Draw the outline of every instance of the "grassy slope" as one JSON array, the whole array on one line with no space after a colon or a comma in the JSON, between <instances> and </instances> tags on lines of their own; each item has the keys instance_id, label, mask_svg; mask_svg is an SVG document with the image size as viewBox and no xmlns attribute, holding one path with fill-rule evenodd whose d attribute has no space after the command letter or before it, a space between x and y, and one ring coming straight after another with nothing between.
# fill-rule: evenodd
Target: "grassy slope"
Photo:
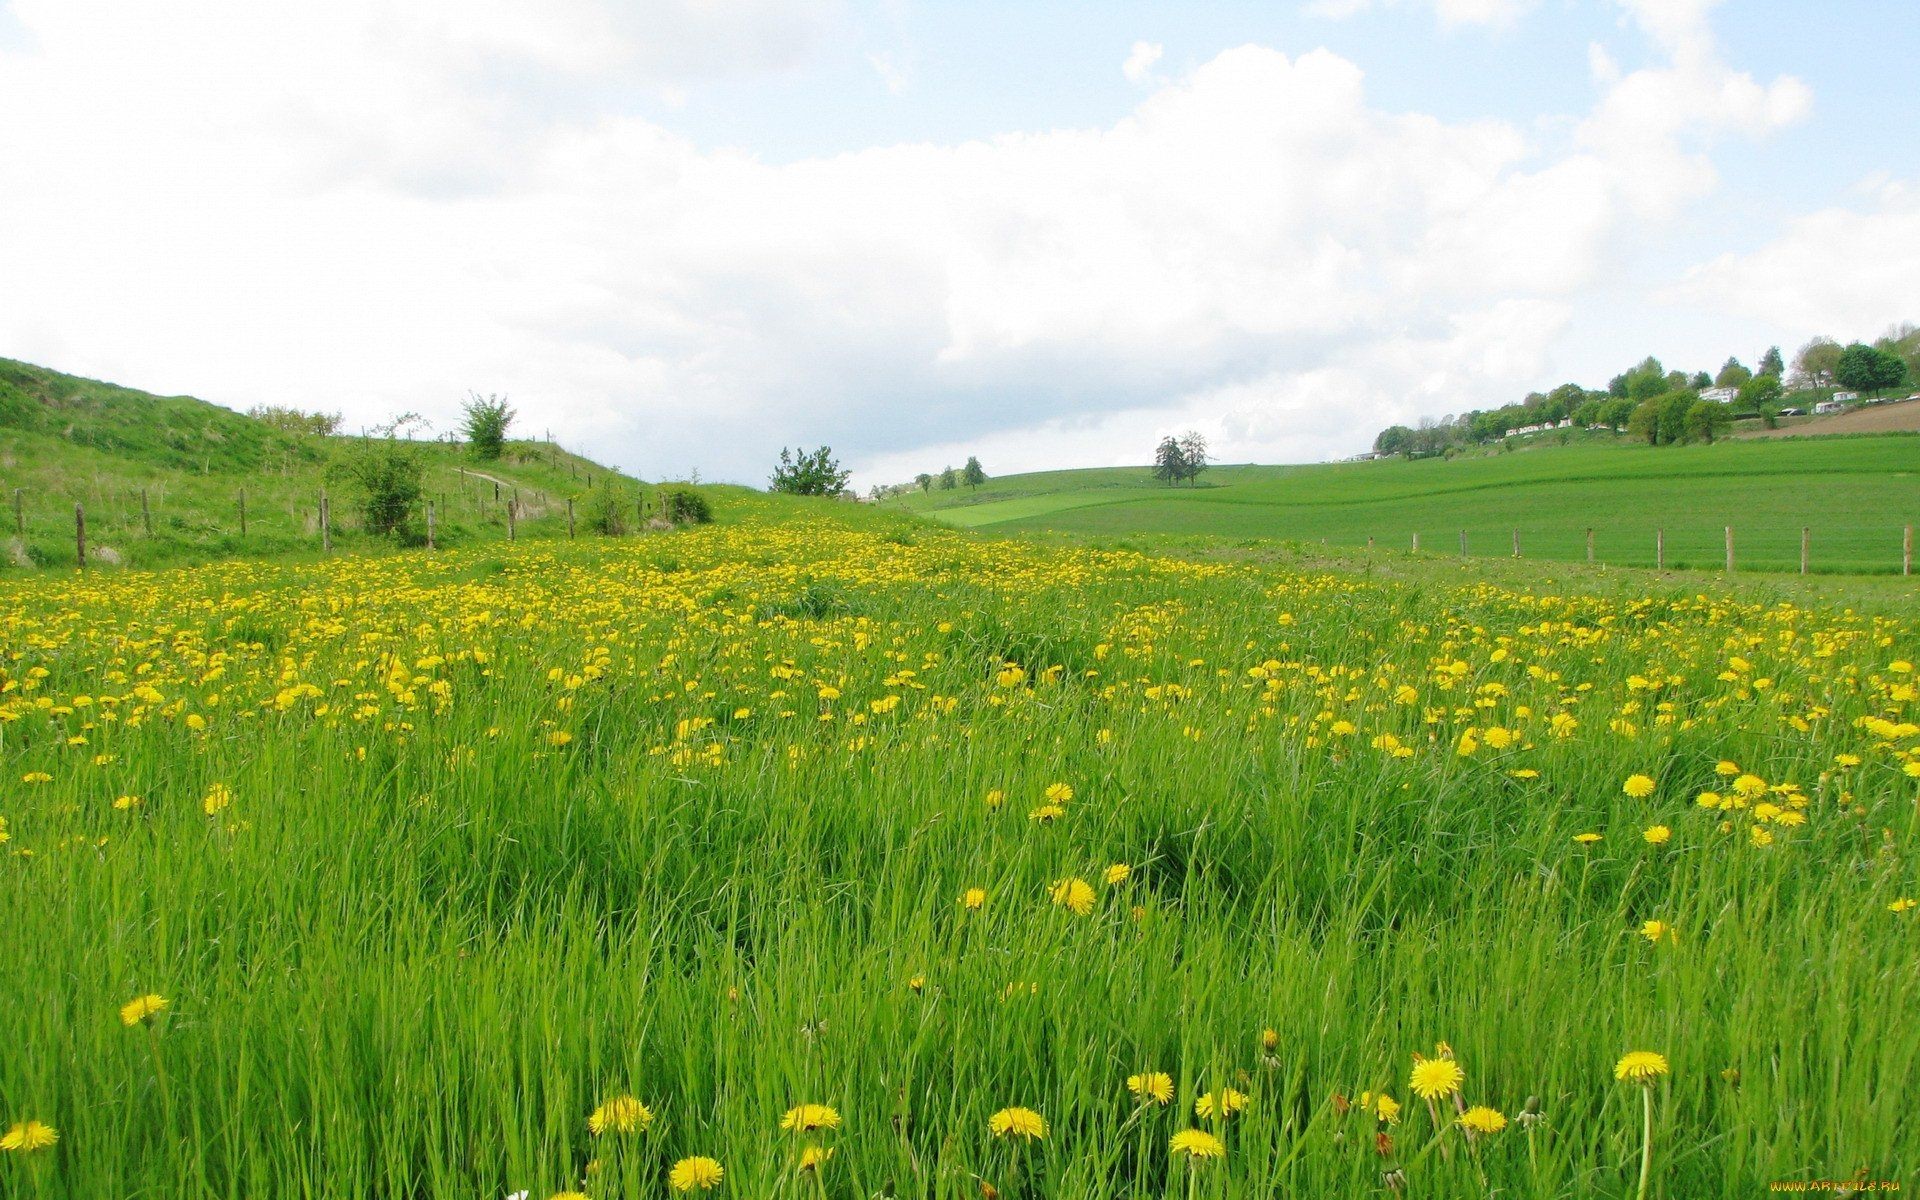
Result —
<instances>
[{"instance_id":1,"label":"grassy slope","mask_svg":"<svg viewBox=\"0 0 1920 1200\"><path fill-rule=\"evenodd\" d=\"M1920 522L1920 437L1884 437L1728 443L1659 449L1631 446L1550 447L1453 460L1389 461L1292 467L1232 466L1209 470L1198 487L1166 488L1141 467L1049 472L995 479L978 490L914 495L896 503L955 524L1006 531L1050 530L1107 535L1150 533L1272 538L1405 548L1417 531L1423 550L1455 554L1464 528L1473 554L1508 554L1517 528L1525 556L1569 560L1585 558L1585 529L1594 527L1596 556L1604 563L1652 566L1655 529L1665 528L1668 566L1719 566L1725 525L1735 526L1737 562L1742 569L1797 569L1801 526L1812 528L1814 569L1868 572L1898 570L1902 526Z\"/></svg>"},{"instance_id":2,"label":"grassy slope","mask_svg":"<svg viewBox=\"0 0 1920 1200\"><path fill-rule=\"evenodd\" d=\"M73 505L85 505L90 545L132 565L157 566L246 554L316 553L318 547L317 501L323 486L332 494L337 545L346 550L364 545L350 485L328 477L328 466L358 439L293 436L231 410L188 397L160 397L0 358L0 530L10 540L0 570L32 562L65 566L73 561ZM504 505L495 502L493 484L461 472L482 471L505 482L502 499L519 489L522 537L564 534L566 498L610 477L605 468L546 443L515 442L499 463L477 464L459 447L428 443L427 491L437 504L440 539L448 544L505 537ZM17 537L12 506L18 488L26 535ZM248 532L240 537L238 503L245 490ZM153 533L146 534L140 510L145 491Z\"/></svg>"}]
</instances>

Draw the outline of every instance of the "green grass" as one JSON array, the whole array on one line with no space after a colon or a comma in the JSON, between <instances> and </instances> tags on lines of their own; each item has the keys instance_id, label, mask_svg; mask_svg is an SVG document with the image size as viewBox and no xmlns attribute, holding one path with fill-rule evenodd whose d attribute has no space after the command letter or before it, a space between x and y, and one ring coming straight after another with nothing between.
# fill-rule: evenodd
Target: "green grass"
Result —
<instances>
[{"instance_id":1,"label":"green grass","mask_svg":"<svg viewBox=\"0 0 1920 1200\"><path fill-rule=\"evenodd\" d=\"M720 1196L977 1197L1230 1197L1383 1195L1382 1171L1404 1170L1410 1196L1629 1197L1637 1184L1642 1094L1610 1073L1624 1050L1664 1051L1673 1071L1654 1091L1654 1196L1753 1195L1775 1179L1920 1179L1917 917L1888 905L1918 894L1913 673L1920 640L1907 613L1747 601L1692 584L1510 564L1405 563L1405 574L1320 571L1284 547L1185 558L977 536L859 507L741 495L732 524L647 538L0 579L0 913L0 1129L31 1117L61 1130L52 1150L0 1155L0 1196L492 1196L578 1187L600 1198L661 1195L674 1159L711 1154L728 1172ZM1474 1143L1407 1094L1410 1058L1447 1041L1467 1074L1462 1099L1517 1117L1535 1096L1546 1122ZM1200 1092L1230 1085L1252 1100L1224 1129L1227 1158L1192 1175L1166 1153ZM818 1180L799 1176L779 1115L798 1102L833 1103L845 1119ZM1724 759L1784 788L1723 812L1696 805ZM621 1092L653 1107L645 1134L592 1137L587 1114ZM1014 1104L1045 1115L1046 1140L1016 1148L988 1135L989 1115ZM1143 1069L1173 1076L1172 1105L1137 1108L1123 1081ZM1406 1107L1391 1129L1340 1105L1385 1089ZM153 1027L123 1027L118 1006L149 991L170 1001ZM1051 884L1090 880L1096 902L1083 917L1048 902ZM1075 790L1052 823L1030 819L1055 783ZM1761 801L1807 816L1800 825L1759 820ZM1680 931L1656 945L1637 932L1651 918Z\"/></svg>"},{"instance_id":2,"label":"green grass","mask_svg":"<svg viewBox=\"0 0 1920 1200\"><path fill-rule=\"evenodd\" d=\"M1357 546L1408 549L1417 533L1424 553L1458 554L1463 529L1471 555L1510 555L1517 530L1523 557L1584 562L1587 530L1592 528L1596 561L1628 566L1654 566L1657 530L1665 530L1665 564L1671 568L1717 568L1724 564L1724 528L1734 527L1736 568L1753 571L1798 571L1802 527L1810 529L1812 571L1877 574L1900 570L1903 527L1920 523L1920 436L1884 435L1827 439L1748 441L1659 449L1624 445L1543 446L1507 454L1294 467L1224 466L1206 471L1199 486L1168 488L1141 467L1049 472L995 479L979 489L913 495L892 503L957 525L1009 532L1062 531L1093 535L1206 534Z\"/></svg>"},{"instance_id":3,"label":"green grass","mask_svg":"<svg viewBox=\"0 0 1920 1200\"><path fill-rule=\"evenodd\" d=\"M320 554L319 501L323 490L330 496L336 550L375 549L388 540L362 532L354 488L329 470L358 438L294 436L242 414L189 397L162 397L0 359L0 536L6 539L0 570L73 566L76 560L74 505L83 507L93 566L163 566L228 558ZM517 497L516 537L565 537L567 499L587 500L590 485L614 487L637 502L639 484L550 444L515 441L500 461L478 462L460 446L426 443L426 493L436 506L436 541L448 546L507 538L506 500ZM247 528L240 528L243 493Z\"/></svg>"}]
</instances>

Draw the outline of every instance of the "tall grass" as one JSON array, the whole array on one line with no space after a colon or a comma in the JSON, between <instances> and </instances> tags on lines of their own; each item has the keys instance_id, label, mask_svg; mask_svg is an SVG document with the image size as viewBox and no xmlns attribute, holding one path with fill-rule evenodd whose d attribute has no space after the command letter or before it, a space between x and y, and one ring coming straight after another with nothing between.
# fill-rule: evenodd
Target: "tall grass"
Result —
<instances>
[{"instance_id":1,"label":"tall grass","mask_svg":"<svg viewBox=\"0 0 1920 1200\"><path fill-rule=\"evenodd\" d=\"M1920 1074L1914 922L1916 809L1913 627L1904 620L1685 595L1587 596L1485 586L1433 587L1012 543L823 515L633 541L37 581L7 585L0 611L0 913L0 1127L33 1117L60 1129L53 1149L0 1155L0 1193L47 1196L452 1196L660 1194L677 1158L717 1157L730 1194L1049 1197L1371 1195L1398 1169L1411 1195L1628 1196L1639 1172L1642 1097L1610 1073L1624 1050L1660 1050L1673 1065L1655 1096L1654 1195L1738 1194L1774 1179L1915 1178L1920 1138L1905 1086ZM1461 1099L1517 1118L1531 1095L1545 1121L1472 1140L1407 1093L1411 1057L1446 1041L1466 1073ZM834 1104L844 1119L816 1181L800 1175L779 1114L801 1101ZM646 1133L592 1136L587 1113L626 1092L655 1111ZM1167 1154L1171 1134L1199 1124L1222 1134L1227 1157L1190 1173ZM1024 1147L989 1136L989 1115L1018 1104L1045 1116L1047 1137ZM1214 1125L1193 1115L1196 1095L1225 1086L1250 1096L1246 1112ZM1124 1079L1147 1069L1174 1076L1172 1104L1137 1106ZM1723 759L1774 788L1721 809L1694 798L1732 793ZM1050 884L1077 876L1095 889L1087 916L1049 902ZM119 1006L150 991L170 1000L153 1026L123 1026ZM1391 1127L1358 1107L1384 1091L1405 1106ZM1057 784L1074 790L1054 821L1033 819ZM1643 800L1621 789L1634 773L1656 781Z\"/></svg>"}]
</instances>

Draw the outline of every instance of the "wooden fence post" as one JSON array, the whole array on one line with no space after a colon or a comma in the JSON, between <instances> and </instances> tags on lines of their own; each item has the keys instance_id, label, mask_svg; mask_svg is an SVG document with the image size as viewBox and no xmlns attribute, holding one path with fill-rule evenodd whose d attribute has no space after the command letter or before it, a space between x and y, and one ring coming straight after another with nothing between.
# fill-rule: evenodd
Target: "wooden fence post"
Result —
<instances>
[{"instance_id":1,"label":"wooden fence post","mask_svg":"<svg viewBox=\"0 0 1920 1200\"><path fill-rule=\"evenodd\" d=\"M332 546L331 538L330 501L324 489L320 493L319 509L323 554L330 554Z\"/></svg>"},{"instance_id":2,"label":"wooden fence post","mask_svg":"<svg viewBox=\"0 0 1920 1200\"><path fill-rule=\"evenodd\" d=\"M241 537L245 538L247 534L246 499L244 488L238 491L238 504L239 532Z\"/></svg>"},{"instance_id":3,"label":"wooden fence post","mask_svg":"<svg viewBox=\"0 0 1920 1200\"><path fill-rule=\"evenodd\" d=\"M500 485L498 481L494 479L493 484L493 498L497 503L501 498Z\"/></svg>"},{"instance_id":4,"label":"wooden fence post","mask_svg":"<svg viewBox=\"0 0 1920 1200\"><path fill-rule=\"evenodd\" d=\"M1594 541L1594 531L1592 527L1586 528L1586 558L1588 563L1592 564L1595 558Z\"/></svg>"},{"instance_id":5,"label":"wooden fence post","mask_svg":"<svg viewBox=\"0 0 1920 1200\"><path fill-rule=\"evenodd\" d=\"M152 538L152 531L150 509L147 489L141 488L141 509L144 532L148 538Z\"/></svg>"},{"instance_id":6,"label":"wooden fence post","mask_svg":"<svg viewBox=\"0 0 1920 1200\"><path fill-rule=\"evenodd\" d=\"M1520 540L1520 536L1517 528L1512 529L1512 557L1517 559L1521 557Z\"/></svg>"},{"instance_id":7,"label":"wooden fence post","mask_svg":"<svg viewBox=\"0 0 1920 1200\"><path fill-rule=\"evenodd\" d=\"M426 508L426 545L429 550L435 549L435 520L436 512L435 503L429 499Z\"/></svg>"},{"instance_id":8,"label":"wooden fence post","mask_svg":"<svg viewBox=\"0 0 1920 1200\"><path fill-rule=\"evenodd\" d=\"M14 520L17 536L24 539L24 527L22 497L22 489L17 487L13 489L13 500Z\"/></svg>"},{"instance_id":9,"label":"wooden fence post","mask_svg":"<svg viewBox=\"0 0 1920 1200\"><path fill-rule=\"evenodd\" d=\"M1373 551L1375 538L1370 535L1367 540L1367 548L1369 552Z\"/></svg>"},{"instance_id":10,"label":"wooden fence post","mask_svg":"<svg viewBox=\"0 0 1920 1200\"><path fill-rule=\"evenodd\" d=\"M1907 525L1904 529L1903 541L1902 572L1903 576L1909 576L1911 572L1913 529L1911 525Z\"/></svg>"},{"instance_id":11,"label":"wooden fence post","mask_svg":"<svg viewBox=\"0 0 1920 1200\"><path fill-rule=\"evenodd\" d=\"M1729 525L1724 527L1725 545L1725 571L1731 574L1734 570L1734 541L1733 528Z\"/></svg>"},{"instance_id":12,"label":"wooden fence post","mask_svg":"<svg viewBox=\"0 0 1920 1200\"><path fill-rule=\"evenodd\" d=\"M1463 528L1460 532L1460 553L1463 558L1468 555L1468 534Z\"/></svg>"},{"instance_id":13,"label":"wooden fence post","mask_svg":"<svg viewBox=\"0 0 1920 1200\"><path fill-rule=\"evenodd\" d=\"M1416 530L1412 535L1412 552L1417 554L1419 551L1419 534Z\"/></svg>"},{"instance_id":14,"label":"wooden fence post","mask_svg":"<svg viewBox=\"0 0 1920 1200\"><path fill-rule=\"evenodd\" d=\"M1810 527L1803 526L1801 533L1800 562L1800 572L1803 576L1808 574L1810 543Z\"/></svg>"},{"instance_id":15,"label":"wooden fence post","mask_svg":"<svg viewBox=\"0 0 1920 1200\"><path fill-rule=\"evenodd\" d=\"M569 539L572 540L575 536L575 508L573 498L568 496L567 503L567 526Z\"/></svg>"},{"instance_id":16,"label":"wooden fence post","mask_svg":"<svg viewBox=\"0 0 1920 1200\"><path fill-rule=\"evenodd\" d=\"M1656 530L1656 569L1664 570L1664 528Z\"/></svg>"},{"instance_id":17,"label":"wooden fence post","mask_svg":"<svg viewBox=\"0 0 1920 1200\"><path fill-rule=\"evenodd\" d=\"M75 502L75 519L76 555L78 569L85 570L87 565L84 512L81 503Z\"/></svg>"},{"instance_id":18,"label":"wooden fence post","mask_svg":"<svg viewBox=\"0 0 1920 1200\"><path fill-rule=\"evenodd\" d=\"M516 540L516 512L517 504L513 499L509 498L506 503L506 514L508 538L511 543Z\"/></svg>"}]
</instances>

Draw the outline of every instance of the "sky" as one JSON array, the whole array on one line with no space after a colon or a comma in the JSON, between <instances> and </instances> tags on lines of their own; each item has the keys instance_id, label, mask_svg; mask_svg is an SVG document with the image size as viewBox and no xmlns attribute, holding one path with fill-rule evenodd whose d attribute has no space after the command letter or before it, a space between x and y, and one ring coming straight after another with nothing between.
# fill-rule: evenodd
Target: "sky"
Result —
<instances>
[{"instance_id":1,"label":"sky","mask_svg":"<svg viewBox=\"0 0 1920 1200\"><path fill-rule=\"evenodd\" d=\"M1221 462L1314 462L1363 452L1384 425L1501 405L1569 380L1595 387L1649 353L1690 372L1823 336L1869 339L1920 314L1920 8L1901 0L1268 0L1264 3L861 0L332 0L324 5L248 0L0 0L0 355L167 394L340 412L355 429L410 411L449 431L468 393L507 394L519 426L642 477L763 482L782 446L830 444L863 488L980 457L989 473L1145 462L1162 434L1199 429Z\"/></svg>"}]
</instances>

